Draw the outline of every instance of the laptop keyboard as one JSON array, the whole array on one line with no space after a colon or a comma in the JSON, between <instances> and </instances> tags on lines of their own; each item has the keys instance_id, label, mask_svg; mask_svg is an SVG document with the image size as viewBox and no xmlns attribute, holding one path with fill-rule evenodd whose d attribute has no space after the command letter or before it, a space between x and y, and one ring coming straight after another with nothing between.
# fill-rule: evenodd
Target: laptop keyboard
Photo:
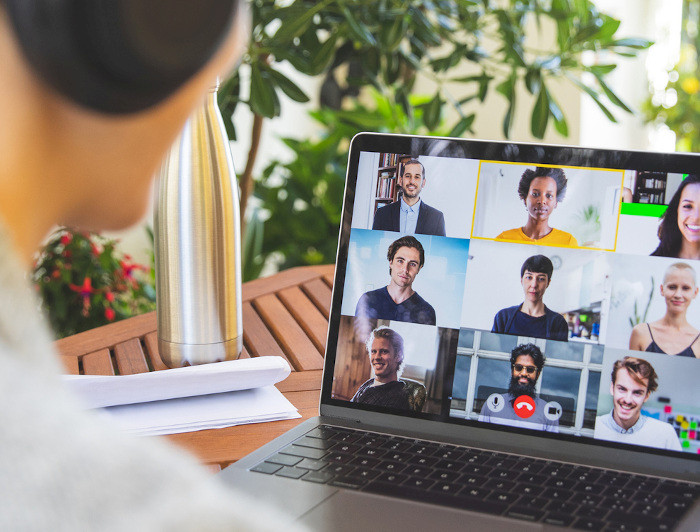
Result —
<instances>
[{"instance_id":1,"label":"laptop keyboard","mask_svg":"<svg viewBox=\"0 0 700 532\"><path fill-rule=\"evenodd\" d=\"M323 425L310 431L277 453L250 469L255 472L469 510L585 530L671 530L700 495L700 485L599 469L496 452Z\"/></svg>"}]
</instances>

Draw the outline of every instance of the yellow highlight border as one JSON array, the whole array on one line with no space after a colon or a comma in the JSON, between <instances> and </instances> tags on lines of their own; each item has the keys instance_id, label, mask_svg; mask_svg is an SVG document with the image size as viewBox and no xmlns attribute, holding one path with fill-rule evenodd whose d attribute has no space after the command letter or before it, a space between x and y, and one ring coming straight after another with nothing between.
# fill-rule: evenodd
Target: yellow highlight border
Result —
<instances>
[{"instance_id":1,"label":"yellow highlight border","mask_svg":"<svg viewBox=\"0 0 700 532\"><path fill-rule=\"evenodd\" d=\"M477 180L474 204L474 209L471 224L470 239L479 240L522 244L529 245L537 245L545 247L550 247L570 249L578 249L596 251L607 251L612 252L616 251L618 237L619 235L619 224L622 206L622 192L624 188L624 169L616 169L582 166L560 165L552 164L521 162L490 160L479 160ZM620 179L620 199L617 212L616 226L614 244L613 248L601 248L578 246L574 246L548 245L538 244L537 241L528 242L474 236L474 232L476 213L478 202L478 195L481 176L481 168L483 163L507 165L529 166L555 168L566 168L578 170L587 170L601 172L618 172L621 174Z\"/></svg>"}]
</instances>

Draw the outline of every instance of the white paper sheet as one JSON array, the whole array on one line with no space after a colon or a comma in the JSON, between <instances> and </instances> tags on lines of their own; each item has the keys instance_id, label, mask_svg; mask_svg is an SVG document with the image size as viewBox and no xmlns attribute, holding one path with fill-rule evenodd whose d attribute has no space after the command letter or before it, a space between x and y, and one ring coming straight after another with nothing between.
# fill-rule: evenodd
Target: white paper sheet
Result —
<instances>
[{"instance_id":1,"label":"white paper sheet","mask_svg":"<svg viewBox=\"0 0 700 532\"><path fill-rule=\"evenodd\" d=\"M115 406L103 409L105 413L111 417L125 431L141 435L152 435L169 434L227 427L242 424L297 418L301 417L295 408L273 385L253 389L136 404Z\"/></svg>"},{"instance_id":2,"label":"white paper sheet","mask_svg":"<svg viewBox=\"0 0 700 532\"><path fill-rule=\"evenodd\" d=\"M295 408L273 385L289 375L291 371L287 361L280 357L266 356L133 375L107 376L64 375L64 382L81 400L87 408L100 408L126 431L141 435L159 435L226 427L235 425L296 418L301 417Z\"/></svg>"},{"instance_id":3,"label":"white paper sheet","mask_svg":"<svg viewBox=\"0 0 700 532\"><path fill-rule=\"evenodd\" d=\"M274 384L283 380L290 374L291 370L286 360L276 356L263 356L254 358L220 362L130 375L108 376L82 375L63 375L64 382L80 397L88 408L95 408L125 404L130 404L255 388Z\"/></svg>"}]
</instances>

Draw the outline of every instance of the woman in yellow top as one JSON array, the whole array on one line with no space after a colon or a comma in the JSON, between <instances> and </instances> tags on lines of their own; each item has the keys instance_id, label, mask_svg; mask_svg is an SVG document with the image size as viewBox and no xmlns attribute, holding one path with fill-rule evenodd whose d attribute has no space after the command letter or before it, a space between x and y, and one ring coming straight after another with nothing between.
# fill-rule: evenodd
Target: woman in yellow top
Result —
<instances>
[{"instance_id":1,"label":"woman in yellow top","mask_svg":"<svg viewBox=\"0 0 700 532\"><path fill-rule=\"evenodd\" d=\"M563 200L566 192L567 180L562 168L536 167L535 170L528 169L523 173L518 186L518 195L524 202L528 214L528 218L524 226L504 231L495 238L499 240L504 240L536 243L545 245L578 247L578 243L572 235L566 232L549 226L548 221L550 215L557 206L558 202Z\"/></svg>"}]
</instances>

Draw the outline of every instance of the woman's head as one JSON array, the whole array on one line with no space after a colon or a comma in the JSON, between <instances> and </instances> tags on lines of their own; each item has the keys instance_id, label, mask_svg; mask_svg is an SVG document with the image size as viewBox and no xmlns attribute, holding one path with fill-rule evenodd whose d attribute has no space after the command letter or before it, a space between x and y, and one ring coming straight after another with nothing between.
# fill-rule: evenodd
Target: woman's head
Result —
<instances>
[{"instance_id":1,"label":"woman's head","mask_svg":"<svg viewBox=\"0 0 700 532\"><path fill-rule=\"evenodd\" d=\"M519 197L523 200L530 218L537 223L545 223L556 207L559 201L565 197L567 181L563 171L559 168L537 167L534 171L529 169L524 172L519 183L518 190Z\"/></svg>"},{"instance_id":2,"label":"woman's head","mask_svg":"<svg viewBox=\"0 0 700 532\"><path fill-rule=\"evenodd\" d=\"M565 196L567 187L567 179L562 168L540 167L536 167L535 170L528 169L524 171L519 182L518 189L518 194L521 200L525 200L530 192L532 183L536 178L552 178L556 187L556 201L558 202L563 200Z\"/></svg>"},{"instance_id":3,"label":"woman's head","mask_svg":"<svg viewBox=\"0 0 700 532\"><path fill-rule=\"evenodd\" d=\"M666 271L660 289L661 295L665 299L668 312L677 313L685 313L691 302L698 295L698 288L696 284L696 275L694 269L688 264L680 262L669 266Z\"/></svg>"},{"instance_id":4,"label":"woman's head","mask_svg":"<svg viewBox=\"0 0 700 532\"><path fill-rule=\"evenodd\" d=\"M678 257L684 244L700 244L700 177L696 174L690 174L683 181L671 199L659 225L658 234L660 242L658 248L651 254L657 256Z\"/></svg>"},{"instance_id":5,"label":"woman's head","mask_svg":"<svg viewBox=\"0 0 700 532\"><path fill-rule=\"evenodd\" d=\"M208 88L214 85L217 76L225 74L241 54L247 35L247 18L242 8L227 28L213 54L197 71L160 102L144 110L114 115L90 109L67 97L46 83L37 73L22 48L8 13L0 7L0 59L4 71L0 83L0 115L3 119L0 129L0 211L25 257L29 246L35 247L54 223L95 230L123 228L139 220L147 209L152 179L162 158L195 107L201 103ZM14 203L5 202L11 190ZM22 229L29 223L33 226L31 231Z\"/></svg>"}]
</instances>

